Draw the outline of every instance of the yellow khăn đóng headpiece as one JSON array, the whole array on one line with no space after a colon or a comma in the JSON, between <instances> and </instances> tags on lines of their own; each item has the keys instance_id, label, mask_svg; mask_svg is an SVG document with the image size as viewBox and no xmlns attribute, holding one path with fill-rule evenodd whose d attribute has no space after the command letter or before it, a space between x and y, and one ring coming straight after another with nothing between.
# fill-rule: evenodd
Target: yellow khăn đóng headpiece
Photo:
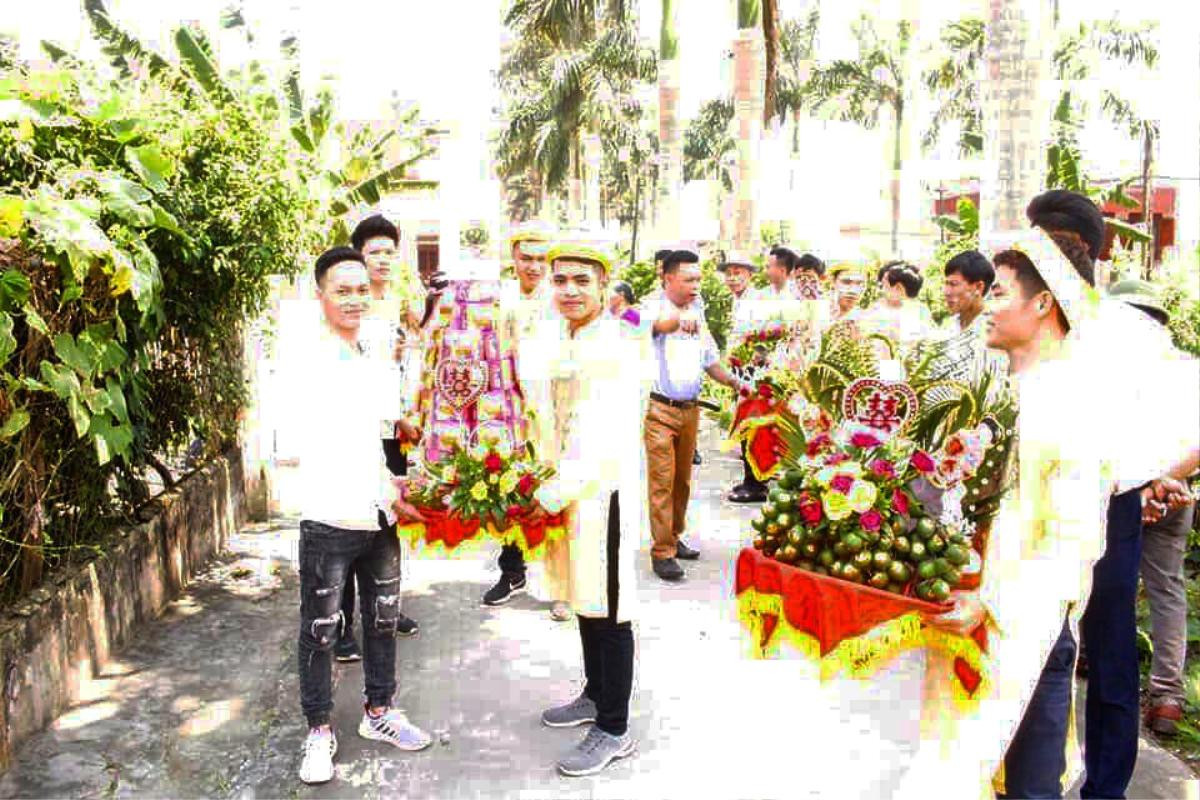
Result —
<instances>
[{"instance_id":1,"label":"yellow kh\u0103n \u0111\u00f3ng headpiece","mask_svg":"<svg viewBox=\"0 0 1200 800\"><path fill-rule=\"evenodd\" d=\"M1081 276L1047 233L1040 228L1030 228L1019 231L995 234L990 240L990 251L993 258L999 253L1008 250L1017 250L1029 258L1048 287L1061 309L1070 327L1074 330L1084 318L1094 314L1101 297Z\"/></svg>"}]
</instances>

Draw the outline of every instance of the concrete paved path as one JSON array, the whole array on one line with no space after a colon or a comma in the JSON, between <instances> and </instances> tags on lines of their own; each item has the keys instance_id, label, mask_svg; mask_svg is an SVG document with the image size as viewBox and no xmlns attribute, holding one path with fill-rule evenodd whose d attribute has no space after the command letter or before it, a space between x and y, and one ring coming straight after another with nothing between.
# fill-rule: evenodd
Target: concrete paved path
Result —
<instances>
[{"instance_id":1,"label":"concrete paved path","mask_svg":"<svg viewBox=\"0 0 1200 800\"><path fill-rule=\"evenodd\" d=\"M581 686L576 624L550 621L547 603L525 596L500 609L481 608L478 599L495 578L494 547L449 561L417 554L405 561L405 611L422 625L419 637L398 641L398 705L436 736L435 746L421 754L399 753L356 737L363 683L359 664L335 668L336 721L341 741L335 781L320 787L304 787L296 777L304 725L298 708L296 530L293 521L249 527L235 538L228 553L130 647L81 703L20 749L15 767L0 778L0 797L412 797L416 798L885 797L912 747L917 725L910 701L919 690L920 654L901 656L872 682L819 684L804 663L748 660L732 604L732 563L753 512L722 501L740 465L718 453L710 430L692 511L691 542L704 553L682 585L666 586L651 575L646 547L639 560L638 660L631 728L639 743L638 755L591 779L564 779L553 770L554 759L582 736L582 730L550 730L537 722L541 708L571 698ZM1194 777L1180 761L1144 740L1130 798L1195 797Z\"/></svg>"}]
</instances>

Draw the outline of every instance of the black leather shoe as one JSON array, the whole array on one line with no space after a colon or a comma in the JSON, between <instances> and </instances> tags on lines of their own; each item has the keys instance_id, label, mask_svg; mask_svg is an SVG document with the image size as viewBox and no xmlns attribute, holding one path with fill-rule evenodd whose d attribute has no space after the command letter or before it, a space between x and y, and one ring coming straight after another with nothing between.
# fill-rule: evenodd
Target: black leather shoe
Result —
<instances>
[{"instance_id":1,"label":"black leather shoe","mask_svg":"<svg viewBox=\"0 0 1200 800\"><path fill-rule=\"evenodd\" d=\"M676 547L677 551L676 558L683 560L697 560L700 555L699 551L690 547L681 539L677 542Z\"/></svg>"},{"instance_id":2,"label":"black leather shoe","mask_svg":"<svg viewBox=\"0 0 1200 800\"><path fill-rule=\"evenodd\" d=\"M694 453L692 461L693 465L700 465L702 462L701 455L697 449Z\"/></svg>"},{"instance_id":3,"label":"black leather shoe","mask_svg":"<svg viewBox=\"0 0 1200 800\"><path fill-rule=\"evenodd\" d=\"M728 496L728 501L736 503L762 503L766 501L767 497L767 492L765 488L759 489L755 489L742 485L734 489Z\"/></svg>"},{"instance_id":4,"label":"black leather shoe","mask_svg":"<svg viewBox=\"0 0 1200 800\"><path fill-rule=\"evenodd\" d=\"M675 558L669 558L667 559L652 559L653 570L656 576L665 581L672 582L677 582L683 580L685 573Z\"/></svg>"}]
</instances>

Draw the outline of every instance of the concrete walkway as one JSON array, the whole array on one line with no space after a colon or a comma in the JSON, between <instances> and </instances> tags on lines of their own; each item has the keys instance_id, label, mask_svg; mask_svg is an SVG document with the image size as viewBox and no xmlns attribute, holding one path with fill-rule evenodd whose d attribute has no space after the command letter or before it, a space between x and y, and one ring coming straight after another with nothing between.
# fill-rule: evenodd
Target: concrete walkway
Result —
<instances>
[{"instance_id":1,"label":"concrete walkway","mask_svg":"<svg viewBox=\"0 0 1200 800\"><path fill-rule=\"evenodd\" d=\"M125 652L82 703L20 749L14 768L0 778L0 797L418 797L624 798L629 797L886 797L912 748L917 725L909 700L919 691L920 654L903 655L870 682L819 684L803 662L748 660L732 604L732 564L753 512L721 501L740 465L715 451L709 430L704 465L699 468L691 540L704 553L682 585L667 586L652 577L646 547L640 559L638 658L631 727L640 744L637 756L591 779L564 779L553 770L555 758L579 739L582 730L548 730L537 722L541 708L570 698L581 688L577 626L551 622L547 603L525 596L500 609L481 608L478 599L495 578L494 547L450 560L416 554L405 562L405 611L422 624L419 637L398 642L399 707L435 734L436 744L424 753L405 754L357 738L362 682L360 665L336 667L337 776L323 787L305 787L296 777L304 728L298 705L296 531L294 521L249 527L232 541L231 550ZM1195 797L1194 777L1180 761L1144 740L1130 798Z\"/></svg>"}]
</instances>

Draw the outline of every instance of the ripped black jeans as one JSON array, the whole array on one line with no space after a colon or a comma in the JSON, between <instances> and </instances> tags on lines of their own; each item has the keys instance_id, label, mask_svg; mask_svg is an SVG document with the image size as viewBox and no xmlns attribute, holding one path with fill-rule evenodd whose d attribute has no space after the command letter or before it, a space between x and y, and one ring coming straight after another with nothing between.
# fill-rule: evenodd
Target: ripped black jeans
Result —
<instances>
[{"instance_id":1,"label":"ripped black jeans","mask_svg":"<svg viewBox=\"0 0 1200 800\"><path fill-rule=\"evenodd\" d=\"M321 523L304 520L300 524L299 562L300 566L301 618L298 653L302 710L311 728L328 724L333 706L331 684L333 649L345 624L341 607L344 583L353 575L357 576L364 641L363 669L366 701L372 707L388 706L396 689L395 666L395 632L400 609L400 547L394 528L366 531L340 529Z\"/></svg>"}]
</instances>

